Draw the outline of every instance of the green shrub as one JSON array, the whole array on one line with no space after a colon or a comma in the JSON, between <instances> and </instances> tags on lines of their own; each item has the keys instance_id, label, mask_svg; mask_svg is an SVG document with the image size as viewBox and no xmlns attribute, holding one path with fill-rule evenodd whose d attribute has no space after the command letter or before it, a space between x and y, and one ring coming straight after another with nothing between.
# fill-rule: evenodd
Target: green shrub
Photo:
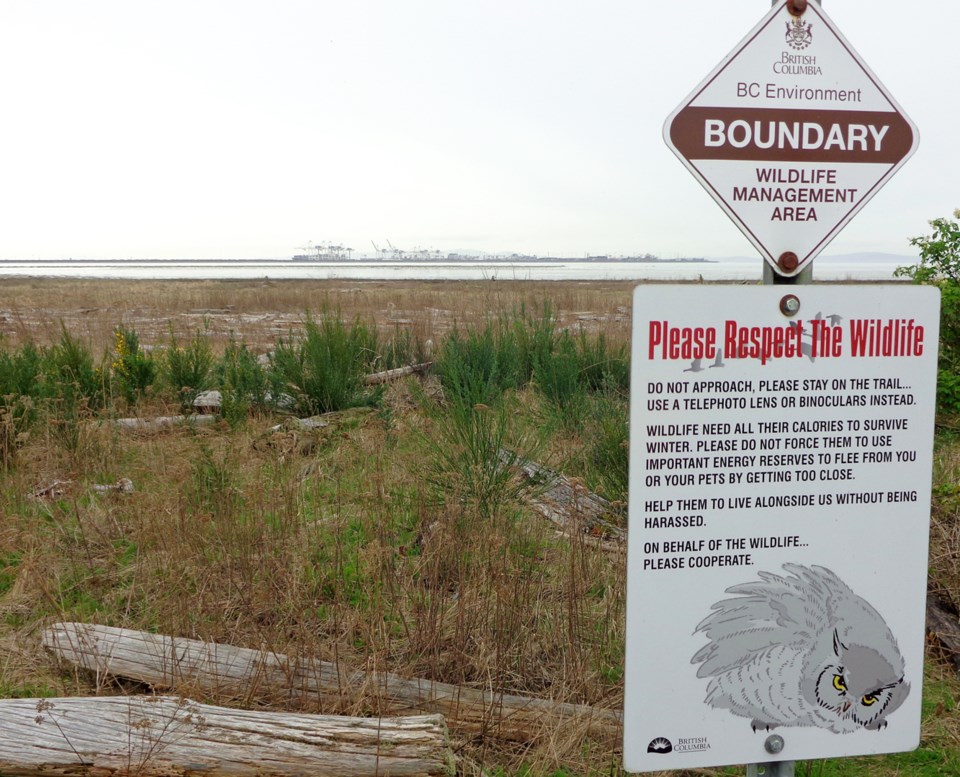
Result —
<instances>
[{"instance_id":1,"label":"green shrub","mask_svg":"<svg viewBox=\"0 0 960 777\"><path fill-rule=\"evenodd\" d=\"M42 354L33 344L28 343L16 352L0 351L0 466L9 466L15 460L17 451L25 440L30 428L38 418L38 403L41 393Z\"/></svg>"},{"instance_id":2,"label":"green shrub","mask_svg":"<svg viewBox=\"0 0 960 777\"><path fill-rule=\"evenodd\" d=\"M578 342L581 364L581 379L591 391L614 389L625 394L629 394L629 365L628 346L626 342L615 348L608 346L605 334L601 331L591 338L585 330L580 330Z\"/></svg>"},{"instance_id":3,"label":"green shrub","mask_svg":"<svg viewBox=\"0 0 960 777\"><path fill-rule=\"evenodd\" d=\"M94 359L85 345L78 339L70 335L62 324L61 335L57 343L43 352L38 390L42 396L47 419L47 427L61 447L72 454L80 453L85 440L84 425L107 403L109 371L95 365Z\"/></svg>"},{"instance_id":4,"label":"green shrub","mask_svg":"<svg viewBox=\"0 0 960 777\"><path fill-rule=\"evenodd\" d=\"M441 379L446 400L459 408L471 408L477 405L492 405L498 400L504 390L512 384L511 377L505 374L497 345L497 339L492 325L487 324L482 330L469 330L463 334L456 328L444 341L433 369Z\"/></svg>"},{"instance_id":5,"label":"green shrub","mask_svg":"<svg viewBox=\"0 0 960 777\"><path fill-rule=\"evenodd\" d=\"M533 379L538 390L546 397L554 411L561 426L571 429L578 429L582 426L587 403L587 385L582 370L582 360L576 342L566 330L559 338L555 349L551 352L537 354L534 366Z\"/></svg>"},{"instance_id":6,"label":"green shrub","mask_svg":"<svg viewBox=\"0 0 960 777\"><path fill-rule=\"evenodd\" d=\"M909 277L914 283L938 286L941 292L940 344L939 359L938 405L941 410L951 413L960 413L960 393L957 389L960 382L960 226L956 221L946 218L938 218L929 222L934 231L931 235L915 237L909 242L920 250L917 264L897 268L895 275L899 277ZM954 218L960 218L960 209L954 211Z\"/></svg>"},{"instance_id":7,"label":"green shrub","mask_svg":"<svg viewBox=\"0 0 960 777\"><path fill-rule=\"evenodd\" d=\"M193 402L200 393L211 388L211 380L213 375L214 357L210 344L198 330L186 345L181 345L171 330L169 344L162 361L164 381L174 394L182 412L190 412L193 406Z\"/></svg>"},{"instance_id":8,"label":"green shrub","mask_svg":"<svg viewBox=\"0 0 960 777\"><path fill-rule=\"evenodd\" d=\"M43 367L43 355L34 344L28 343L13 353L0 349L0 397L11 395L39 398L39 382Z\"/></svg>"},{"instance_id":9,"label":"green shrub","mask_svg":"<svg viewBox=\"0 0 960 777\"><path fill-rule=\"evenodd\" d=\"M954 369L939 367L938 372L936 397L938 407L947 412L952 413L960 413L960 374Z\"/></svg>"},{"instance_id":10,"label":"green shrub","mask_svg":"<svg viewBox=\"0 0 960 777\"><path fill-rule=\"evenodd\" d=\"M531 380L536 364L541 362L556 348L556 321L549 303L545 302L539 316L533 316L524 305L509 319L501 319L500 326L501 351L504 355L504 360L510 367L514 385L518 387L525 385Z\"/></svg>"},{"instance_id":11,"label":"green shrub","mask_svg":"<svg viewBox=\"0 0 960 777\"><path fill-rule=\"evenodd\" d=\"M262 410L267 407L269 395L269 386L267 373L258 361L256 356L247 348L246 344L231 341L215 367L215 372L222 396L221 413L231 426L235 426L244 420L252 409Z\"/></svg>"},{"instance_id":12,"label":"green shrub","mask_svg":"<svg viewBox=\"0 0 960 777\"><path fill-rule=\"evenodd\" d=\"M483 404L468 406L456 404L445 410L437 406L427 407L435 421L433 428L434 435L429 447L432 455L430 480L441 499L453 495L474 507L483 518L490 518L527 488L526 482L518 478L514 469L516 440L511 439L511 416L502 403L494 407Z\"/></svg>"},{"instance_id":13,"label":"green shrub","mask_svg":"<svg viewBox=\"0 0 960 777\"><path fill-rule=\"evenodd\" d=\"M92 409L98 409L104 407L107 392L104 370L94 365L94 359L85 345L79 340L70 335L65 326L61 323L61 336L57 343L44 352L41 370L44 394L72 407L82 404Z\"/></svg>"},{"instance_id":14,"label":"green shrub","mask_svg":"<svg viewBox=\"0 0 960 777\"><path fill-rule=\"evenodd\" d=\"M364 405L376 404L382 395L382 387L367 389L362 379L374 363L377 351L377 337L375 331L358 321L348 327L337 315L325 314L319 322L310 317L306 321L302 340L280 340L271 357L271 388L275 397L287 395L293 398L295 412L301 415L312 415Z\"/></svg>"},{"instance_id":15,"label":"green shrub","mask_svg":"<svg viewBox=\"0 0 960 777\"><path fill-rule=\"evenodd\" d=\"M580 370L582 365L568 334L557 335L555 318L548 303L538 315L532 315L525 306L486 325L481 329L471 329L463 332L456 328L444 342L433 368L440 377L448 400L468 406L495 403L505 391L523 387L533 379L545 385L547 394L557 400L570 396L569 387L561 385Z\"/></svg>"},{"instance_id":16,"label":"green shrub","mask_svg":"<svg viewBox=\"0 0 960 777\"><path fill-rule=\"evenodd\" d=\"M960 225L955 221L945 218L937 218L929 222L933 229L933 235L912 238L909 243L919 249L920 257L916 264L897 268L895 275L909 278L918 283L937 283L945 281L960 286ZM960 208L954 211L954 218L960 219Z\"/></svg>"},{"instance_id":17,"label":"green shrub","mask_svg":"<svg viewBox=\"0 0 960 777\"><path fill-rule=\"evenodd\" d=\"M145 395L154 382L157 372L157 366L152 357L141 349L137 332L121 325L114 330L114 358L111 366L116 387L127 402L133 404Z\"/></svg>"},{"instance_id":18,"label":"green shrub","mask_svg":"<svg viewBox=\"0 0 960 777\"><path fill-rule=\"evenodd\" d=\"M629 475L629 402L621 397L617 391L609 390L597 395L591 407L588 423L588 472L586 480L591 488L612 500L626 501Z\"/></svg>"}]
</instances>

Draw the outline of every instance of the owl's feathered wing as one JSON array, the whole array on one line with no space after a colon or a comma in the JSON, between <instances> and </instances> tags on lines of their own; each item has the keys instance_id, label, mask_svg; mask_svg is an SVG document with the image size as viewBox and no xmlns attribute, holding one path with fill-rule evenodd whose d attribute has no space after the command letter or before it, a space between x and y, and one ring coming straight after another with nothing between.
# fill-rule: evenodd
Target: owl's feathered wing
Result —
<instances>
[{"instance_id":1,"label":"owl's feathered wing","mask_svg":"<svg viewBox=\"0 0 960 777\"><path fill-rule=\"evenodd\" d=\"M768 572L759 572L760 581L744 583L726 589L726 593L736 594L736 598L721 600L712 606L713 612L697 625L695 633L703 632L710 641L692 657L691 663L700 663L697 673L699 678L714 676L750 662L757 654L777 646L801 646L809 644L825 627L829 620L831 591L835 584L847 588L832 572L820 567L810 568L787 563L783 568L795 576L787 577Z\"/></svg>"}]
</instances>

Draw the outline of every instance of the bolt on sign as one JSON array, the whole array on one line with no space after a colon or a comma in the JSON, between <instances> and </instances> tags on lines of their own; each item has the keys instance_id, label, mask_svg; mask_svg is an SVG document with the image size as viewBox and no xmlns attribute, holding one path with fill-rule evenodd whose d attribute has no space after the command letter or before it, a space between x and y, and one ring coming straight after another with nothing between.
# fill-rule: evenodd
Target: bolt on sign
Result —
<instances>
[{"instance_id":1,"label":"bolt on sign","mask_svg":"<svg viewBox=\"0 0 960 777\"><path fill-rule=\"evenodd\" d=\"M796 274L824 248L915 151L918 141L917 129L816 2L809 3L800 15L792 14L790 1L776 5L765 17L669 117L664 126L664 140L777 272L788 276Z\"/></svg>"},{"instance_id":2,"label":"bolt on sign","mask_svg":"<svg viewBox=\"0 0 960 777\"><path fill-rule=\"evenodd\" d=\"M894 752L914 749L919 743L939 305L938 289L914 286L636 287L633 308L624 732L624 764L626 771L653 771Z\"/></svg>"}]
</instances>

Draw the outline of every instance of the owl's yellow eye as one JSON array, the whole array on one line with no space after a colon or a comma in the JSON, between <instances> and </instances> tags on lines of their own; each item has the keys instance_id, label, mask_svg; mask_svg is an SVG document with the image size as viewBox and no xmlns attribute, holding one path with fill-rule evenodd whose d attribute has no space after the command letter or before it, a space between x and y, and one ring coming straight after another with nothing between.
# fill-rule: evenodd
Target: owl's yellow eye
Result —
<instances>
[{"instance_id":1,"label":"owl's yellow eye","mask_svg":"<svg viewBox=\"0 0 960 777\"><path fill-rule=\"evenodd\" d=\"M862 696L861 703L866 706L870 706L876 703L878 700L877 696L870 694Z\"/></svg>"},{"instance_id":2,"label":"owl's yellow eye","mask_svg":"<svg viewBox=\"0 0 960 777\"><path fill-rule=\"evenodd\" d=\"M838 674L835 674L833 680L833 687L837 690L842 692L846 692L847 688L843 680L842 675Z\"/></svg>"}]
</instances>

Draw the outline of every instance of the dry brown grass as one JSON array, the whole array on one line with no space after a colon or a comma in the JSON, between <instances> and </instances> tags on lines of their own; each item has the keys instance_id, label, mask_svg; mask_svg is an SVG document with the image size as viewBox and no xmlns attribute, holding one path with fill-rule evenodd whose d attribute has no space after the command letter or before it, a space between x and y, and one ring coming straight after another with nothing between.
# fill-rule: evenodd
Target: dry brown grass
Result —
<instances>
[{"instance_id":1,"label":"dry brown grass","mask_svg":"<svg viewBox=\"0 0 960 777\"><path fill-rule=\"evenodd\" d=\"M437 502L422 477L423 440L411 441L375 413L314 437L266 432L267 419L240 432L217 428L120 438L111 428L100 427L94 447L112 452L69 469L38 440L6 483L7 527L0 536L0 556L18 554L16 583L0 597L0 687L6 693L47 689L70 694L117 689L94 687L92 676L61 674L36 651L39 630L56 619L98 622L335 661L349 669L388 670L408 676L615 708L622 703L618 664L622 642L623 566L596 549L562 540L518 504L505 504L484 522L455 495ZM522 750L492 738L456 739L467 758L488 764L578 764L586 740L569 732L543 730ZM136 482L135 493L92 495L91 481L111 482L123 474ZM51 479L69 480L59 498L34 499L23 496ZM349 696L337 707L340 712L369 712L373 700ZM614 766L616 752L596 746L590 757ZM265 691L239 702L260 705L271 698ZM238 703L206 692L199 701Z\"/></svg>"},{"instance_id":2,"label":"dry brown grass","mask_svg":"<svg viewBox=\"0 0 960 777\"><path fill-rule=\"evenodd\" d=\"M935 447L934 466L934 496L932 506L930 554L930 588L956 607L960 607L960 441L954 424L949 424L939 436Z\"/></svg>"},{"instance_id":3,"label":"dry brown grass","mask_svg":"<svg viewBox=\"0 0 960 777\"><path fill-rule=\"evenodd\" d=\"M108 424L86 424L76 449L66 451L49 428L34 433L0 481L0 560L12 560L13 580L0 587L0 696L123 691L129 688L60 670L38 648L40 630L55 620L92 621L336 661L350 668L373 669L616 709L621 707L625 557L558 535L517 498L482 513L448 473L431 471L431 453L439 441L436 419L423 412L412 382L390 387L383 412L354 414L320 431L268 430L279 418L253 418L238 430L220 425L152 434L124 434ZM515 283L171 282L4 280L0 324L7 343L57 341L61 324L97 349L109 349L117 323L136 329L148 346L203 329L222 344L230 334L265 350L309 313L329 308L390 328L412 328L421 338L438 338L457 322L470 325L525 306L539 311L549 301L560 323L595 327L620 343L629 336L630 283ZM531 774L621 774L618 748L570 727L546 727L522 747L490 737L455 737L461 775L477 775L529 767ZM938 449L938 500L934 517L930 572L938 588L960 604L960 497L949 486L960 481L960 443L944 436ZM960 739L955 711L960 687L944 663L932 660L926 673L939 705L924 723L924 746L947 753ZM522 424L543 428L540 400L528 391L512 399ZM576 434L547 429L541 450L560 451L578 446ZM114 482L122 476L135 482L134 493L93 494L91 484ZM369 712L375 699L350 697L341 704L342 711ZM32 498L30 493L61 479L64 493L52 498ZM908 774L911 767L893 761L863 774ZM261 704L276 700L254 694L239 703ZM200 701L238 703L209 693ZM438 476L451 486L445 494L434 488Z\"/></svg>"},{"instance_id":4,"label":"dry brown grass","mask_svg":"<svg viewBox=\"0 0 960 777\"><path fill-rule=\"evenodd\" d=\"M0 485L0 558L13 572L12 584L0 587L0 696L123 690L81 673L62 673L38 648L40 631L56 619L95 622L336 661L349 669L376 669L481 688L615 708L622 705L624 558L560 536L513 495L480 511L473 495L456 491L457 473L436 472L437 420L423 410L411 383L391 386L382 411L355 414L316 432L268 431L280 418L255 416L237 430L223 424L151 434L124 434L108 423L84 422L75 446L66 449L50 426L34 430ZM7 345L55 343L64 327L96 354L109 351L117 324L136 330L146 346L201 330L222 346L230 335L265 351L310 313L332 308L390 330L410 328L422 339L440 338L455 324L472 325L525 307L539 312L548 303L559 322L599 329L622 342L629 333L630 288L627 284L236 282L4 281L0 320ZM616 746L591 741L582 730L543 728L523 748L488 736L455 738L464 774L495 766L618 770ZM94 493L91 485L113 483L123 476L136 484L134 493ZM529 394L517 396L515 406L535 427L539 401ZM349 696L340 710L362 713L376 707L375 697ZM33 492L61 480L61 493L35 498ZM170 411L154 401L140 413ZM241 703L262 705L271 699L252 696ZM237 703L208 693L201 701Z\"/></svg>"},{"instance_id":5,"label":"dry brown grass","mask_svg":"<svg viewBox=\"0 0 960 777\"><path fill-rule=\"evenodd\" d=\"M94 343L110 344L113 329L121 323L138 331L145 346L166 342L171 331L183 338L201 329L221 344L232 334L253 347L265 347L300 324L305 314L327 309L341 311L345 317L373 321L384 330L411 329L424 340L438 338L455 323L473 324L500 313L527 307L538 311L548 301L561 324L628 331L631 282L539 282L483 281L462 282L383 281L162 281L23 279L0 279L0 334L13 346L28 340L46 344L59 338L61 322L72 334Z\"/></svg>"}]
</instances>

